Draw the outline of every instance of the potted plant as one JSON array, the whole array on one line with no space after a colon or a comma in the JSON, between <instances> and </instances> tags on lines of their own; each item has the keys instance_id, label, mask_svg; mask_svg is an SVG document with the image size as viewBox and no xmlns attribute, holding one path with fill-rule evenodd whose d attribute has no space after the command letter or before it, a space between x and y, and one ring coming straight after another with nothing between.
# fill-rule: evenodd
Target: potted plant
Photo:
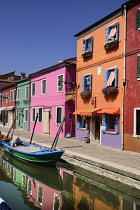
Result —
<instances>
[{"instance_id":1,"label":"potted plant","mask_svg":"<svg viewBox=\"0 0 140 210\"><path fill-rule=\"evenodd\" d=\"M87 50L82 53L82 57L84 58L90 56L92 53L90 49Z\"/></svg>"},{"instance_id":2,"label":"potted plant","mask_svg":"<svg viewBox=\"0 0 140 210\"><path fill-rule=\"evenodd\" d=\"M112 40L114 41L107 42L104 46L105 49L109 49L113 47L115 47L119 45L119 40Z\"/></svg>"},{"instance_id":3,"label":"potted plant","mask_svg":"<svg viewBox=\"0 0 140 210\"><path fill-rule=\"evenodd\" d=\"M111 87L113 86L109 87L106 87L102 89L102 93L106 96L106 95L110 95L114 93L117 93L118 92L118 88L116 87Z\"/></svg>"},{"instance_id":4,"label":"potted plant","mask_svg":"<svg viewBox=\"0 0 140 210\"><path fill-rule=\"evenodd\" d=\"M80 94L81 98L85 99L86 98L90 97L92 94L92 92L90 91L84 90L86 91L82 91Z\"/></svg>"}]
</instances>

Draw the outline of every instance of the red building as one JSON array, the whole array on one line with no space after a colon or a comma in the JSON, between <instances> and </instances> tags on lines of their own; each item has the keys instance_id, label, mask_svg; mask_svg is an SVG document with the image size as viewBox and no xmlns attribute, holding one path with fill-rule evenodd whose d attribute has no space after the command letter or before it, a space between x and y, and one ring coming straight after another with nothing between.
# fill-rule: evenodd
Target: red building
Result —
<instances>
[{"instance_id":1,"label":"red building","mask_svg":"<svg viewBox=\"0 0 140 210\"><path fill-rule=\"evenodd\" d=\"M129 150L137 152L140 152L140 0L131 0L127 2L126 3L126 56L126 61L125 82L124 80L125 88L124 112L124 150Z\"/></svg>"},{"instance_id":2,"label":"red building","mask_svg":"<svg viewBox=\"0 0 140 210\"><path fill-rule=\"evenodd\" d=\"M0 89L2 95L1 100L1 104L2 104L0 108L1 114L0 120L0 124L5 125L3 126L11 127L12 123L13 124L15 117L15 109L16 93L16 88L15 83L11 83L6 85Z\"/></svg>"}]
</instances>

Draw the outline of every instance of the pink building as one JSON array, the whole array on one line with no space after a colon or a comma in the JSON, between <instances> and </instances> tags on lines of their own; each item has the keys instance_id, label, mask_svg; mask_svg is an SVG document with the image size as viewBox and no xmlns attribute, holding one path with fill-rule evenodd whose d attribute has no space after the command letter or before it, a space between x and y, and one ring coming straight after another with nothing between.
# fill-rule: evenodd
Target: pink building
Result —
<instances>
[{"instance_id":1,"label":"pink building","mask_svg":"<svg viewBox=\"0 0 140 210\"><path fill-rule=\"evenodd\" d=\"M60 124L65 114L66 114L66 119L64 123L63 130L60 134L60 137L65 137L68 133L72 136L75 136L75 122L74 117L72 114L75 109L75 79L76 81L75 75L76 63L75 65L76 58L69 59L58 62L58 64L52 66L41 70L36 72L29 75L30 81L30 119L29 130L32 131L35 123L36 115L38 112L38 118L37 123L35 128L35 132L40 133L45 133L52 136L55 136L58 130Z\"/></svg>"}]
</instances>

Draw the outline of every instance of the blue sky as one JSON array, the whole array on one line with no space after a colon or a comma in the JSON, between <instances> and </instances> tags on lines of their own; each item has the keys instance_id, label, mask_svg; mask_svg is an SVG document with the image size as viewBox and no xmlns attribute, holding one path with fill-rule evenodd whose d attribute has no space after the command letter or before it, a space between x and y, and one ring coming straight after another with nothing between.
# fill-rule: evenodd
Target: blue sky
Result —
<instances>
[{"instance_id":1,"label":"blue sky","mask_svg":"<svg viewBox=\"0 0 140 210\"><path fill-rule=\"evenodd\" d=\"M0 74L4 74L15 70L17 76L23 71L26 72L26 76L31 73L38 71L44 68L57 64L58 61L77 56L76 55L76 38L73 36L78 32L84 29L119 8L122 4L126 2L125 0L97 0L99 1L91 0L86 1L80 0L69 0L71 1L63 0L0 0Z\"/></svg>"}]
</instances>

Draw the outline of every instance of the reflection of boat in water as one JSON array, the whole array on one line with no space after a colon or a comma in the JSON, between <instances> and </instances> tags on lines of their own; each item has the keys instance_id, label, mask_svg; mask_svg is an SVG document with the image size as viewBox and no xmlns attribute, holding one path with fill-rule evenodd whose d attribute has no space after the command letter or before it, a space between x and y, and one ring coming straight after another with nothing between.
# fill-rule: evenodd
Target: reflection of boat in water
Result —
<instances>
[{"instance_id":1,"label":"reflection of boat in water","mask_svg":"<svg viewBox=\"0 0 140 210\"><path fill-rule=\"evenodd\" d=\"M61 191L63 190L63 184L62 179L59 173L59 169L58 169L55 167L44 166L27 162L22 160L23 161L19 161L19 159L9 155L8 153L4 153L3 157L2 159L7 162L12 166L18 170L23 172L25 174L30 177L34 180L36 180L45 185L51 188L56 190Z\"/></svg>"}]
</instances>

